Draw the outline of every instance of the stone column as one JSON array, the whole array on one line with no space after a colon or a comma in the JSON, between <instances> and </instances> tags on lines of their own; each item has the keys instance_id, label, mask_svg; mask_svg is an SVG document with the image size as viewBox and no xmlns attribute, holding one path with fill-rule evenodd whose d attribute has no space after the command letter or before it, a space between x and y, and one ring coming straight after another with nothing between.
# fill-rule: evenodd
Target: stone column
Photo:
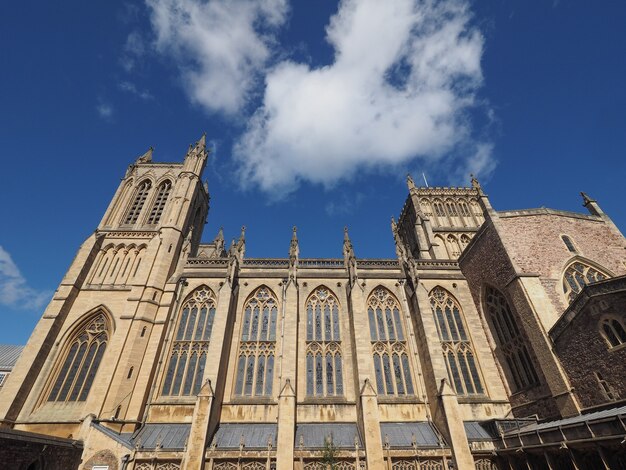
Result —
<instances>
[{"instance_id":1,"label":"stone column","mask_svg":"<svg viewBox=\"0 0 626 470\"><path fill-rule=\"evenodd\" d=\"M377 395L368 378L366 378L363 386L360 392L361 407L364 431L364 441L366 451L367 469L380 469L384 468L384 461L382 443Z\"/></svg>"},{"instance_id":2,"label":"stone column","mask_svg":"<svg viewBox=\"0 0 626 470\"><path fill-rule=\"evenodd\" d=\"M295 430L296 408L296 394L292 387L289 379L286 379L285 384L279 395L278 408L278 421L277 452L277 470L292 470L294 465L294 448Z\"/></svg>"},{"instance_id":3,"label":"stone column","mask_svg":"<svg viewBox=\"0 0 626 470\"><path fill-rule=\"evenodd\" d=\"M214 396L210 381L207 381L203 386L198 394L193 414L190 432L187 442L186 448L181 467L182 470L203 470L205 451L207 444L207 435L209 419Z\"/></svg>"},{"instance_id":4,"label":"stone column","mask_svg":"<svg viewBox=\"0 0 626 470\"><path fill-rule=\"evenodd\" d=\"M456 395L454 391L446 379L442 379L439 391L439 409L442 414L448 429L448 435L454 461L457 469L462 470L474 470L475 466L467 438L462 417Z\"/></svg>"}]
</instances>

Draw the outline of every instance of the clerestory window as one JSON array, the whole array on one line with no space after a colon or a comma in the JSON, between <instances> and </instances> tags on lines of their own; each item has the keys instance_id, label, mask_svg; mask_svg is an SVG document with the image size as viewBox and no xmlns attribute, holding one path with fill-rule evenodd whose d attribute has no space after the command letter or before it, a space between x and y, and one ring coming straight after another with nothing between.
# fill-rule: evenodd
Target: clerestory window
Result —
<instances>
[{"instance_id":1,"label":"clerestory window","mask_svg":"<svg viewBox=\"0 0 626 470\"><path fill-rule=\"evenodd\" d=\"M408 349L402 324L400 305L390 291L382 287L377 287L368 298L368 314L374 366L378 395L396 396L413 395L414 391L409 362Z\"/></svg>"},{"instance_id":2,"label":"clerestory window","mask_svg":"<svg viewBox=\"0 0 626 470\"><path fill-rule=\"evenodd\" d=\"M460 306L454 297L446 290L438 286L433 289L429 295L432 311L436 320L443 351L451 383L458 395L471 395L484 393L472 345L465 326Z\"/></svg>"},{"instance_id":3,"label":"clerestory window","mask_svg":"<svg viewBox=\"0 0 626 470\"><path fill-rule=\"evenodd\" d=\"M306 395L311 396L334 396L343 394L343 387L342 356L339 317L340 313L339 303L335 295L325 287L319 287L311 294L306 304L307 319L306 334Z\"/></svg>"},{"instance_id":4,"label":"clerestory window","mask_svg":"<svg viewBox=\"0 0 626 470\"><path fill-rule=\"evenodd\" d=\"M262 286L256 290L244 306L242 327L236 375L235 394L241 396L271 396L272 392L275 355L276 327L278 306L277 298L269 288Z\"/></svg>"},{"instance_id":5,"label":"clerestory window","mask_svg":"<svg viewBox=\"0 0 626 470\"><path fill-rule=\"evenodd\" d=\"M216 304L214 292L207 287L201 287L194 291L190 298L185 302L182 308L175 333L163 384L162 395L167 396L182 396L197 395L201 389L211 335L215 317Z\"/></svg>"}]
</instances>

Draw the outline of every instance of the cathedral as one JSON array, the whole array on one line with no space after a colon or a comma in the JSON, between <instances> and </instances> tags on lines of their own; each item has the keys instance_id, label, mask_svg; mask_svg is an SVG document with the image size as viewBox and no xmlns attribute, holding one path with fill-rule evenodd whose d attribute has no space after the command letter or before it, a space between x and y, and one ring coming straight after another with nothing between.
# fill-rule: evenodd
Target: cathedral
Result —
<instances>
[{"instance_id":1,"label":"cathedral","mask_svg":"<svg viewBox=\"0 0 626 470\"><path fill-rule=\"evenodd\" d=\"M0 392L0 468L32 470L283 470L626 469L626 239L594 199L582 193L585 213L549 209L495 210L475 178L469 187L419 187L408 177L407 197L390 228L398 256L392 259L362 259L345 229L342 258L301 258L295 227L284 258L247 258L245 231L228 247L220 230L212 243L200 243L209 208L209 192L201 178L208 156L204 137L189 147L182 162L153 162L151 149L129 166L97 229L84 241Z\"/></svg>"}]
</instances>

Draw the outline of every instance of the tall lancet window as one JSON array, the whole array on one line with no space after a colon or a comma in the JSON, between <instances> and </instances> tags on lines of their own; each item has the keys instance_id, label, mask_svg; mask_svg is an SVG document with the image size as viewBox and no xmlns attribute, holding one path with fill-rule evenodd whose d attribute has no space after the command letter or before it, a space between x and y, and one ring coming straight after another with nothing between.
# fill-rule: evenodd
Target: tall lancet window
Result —
<instances>
[{"instance_id":1,"label":"tall lancet window","mask_svg":"<svg viewBox=\"0 0 626 470\"><path fill-rule=\"evenodd\" d=\"M159 185L155 199L151 210L149 216L147 223L153 225L159 223L160 220L171 190L172 184L168 179Z\"/></svg>"},{"instance_id":2,"label":"tall lancet window","mask_svg":"<svg viewBox=\"0 0 626 470\"><path fill-rule=\"evenodd\" d=\"M430 302L437 325L450 380L457 394L462 395L482 394L484 391L477 366L474 352L464 322L461 308L455 298L447 291L440 287L435 287L430 294Z\"/></svg>"},{"instance_id":3,"label":"tall lancet window","mask_svg":"<svg viewBox=\"0 0 626 470\"><path fill-rule=\"evenodd\" d=\"M63 356L62 365L58 371L48 398L49 402L64 402L85 401L88 395L106 348L110 333L107 318L103 313L99 313L72 335L67 348Z\"/></svg>"},{"instance_id":4,"label":"tall lancet window","mask_svg":"<svg viewBox=\"0 0 626 470\"><path fill-rule=\"evenodd\" d=\"M373 291L368 300L368 314L373 358L378 394L394 396L413 395L414 391L409 363L408 349L402 324L400 304L390 291L382 287L378 287Z\"/></svg>"},{"instance_id":5,"label":"tall lancet window","mask_svg":"<svg viewBox=\"0 0 626 470\"><path fill-rule=\"evenodd\" d=\"M595 282L601 281L611 276L587 264L580 261L575 261L565 270L563 280L563 291L570 303L571 303L587 284L591 284Z\"/></svg>"},{"instance_id":6,"label":"tall lancet window","mask_svg":"<svg viewBox=\"0 0 626 470\"><path fill-rule=\"evenodd\" d=\"M236 375L235 394L241 396L270 396L272 392L276 334L277 308L278 303L275 295L269 288L262 286L255 291L247 301L244 306L241 336Z\"/></svg>"},{"instance_id":7,"label":"tall lancet window","mask_svg":"<svg viewBox=\"0 0 626 470\"><path fill-rule=\"evenodd\" d=\"M133 201L127 212L126 216L124 220L124 224L135 224L137 221L147 198L149 192L151 188L151 184L150 180L144 180L138 187Z\"/></svg>"},{"instance_id":8,"label":"tall lancet window","mask_svg":"<svg viewBox=\"0 0 626 470\"><path fill-rule=\"evenodd\" d=\"M516 391L529 387L537 383L538 379L523 335L520 331L507 301L503 294L495 288L487 287L485 294L485 310L495 335L498 346L496 352L507 366L514 385L512 390Z\"/></svg>"},{"instance_id":9,"label":"tall lancet window","mask_svg":"<svg viewBox=\"0 0 626 470\"><path fill-rule=\"evenodd\" d=\"M335 295L325 287L318 287L310 296L306 304L306 396L328 396L343 395L343 371L339 318L340 312L339 303Z\"/></svg>"},{"instance_id":10,"label":"tall lancet window","mask_svg":"<svg viewBox=\"0 0 626 470\"><path fill-rule=\"evenodd\" d=\"M176 328L162 389L162 396L182 396L197 395L200 391L207 358L209 343L214 322L216 305L214 292L206 287L201 287L195 291L183 305Z\"/></svg>"}]
</instances>

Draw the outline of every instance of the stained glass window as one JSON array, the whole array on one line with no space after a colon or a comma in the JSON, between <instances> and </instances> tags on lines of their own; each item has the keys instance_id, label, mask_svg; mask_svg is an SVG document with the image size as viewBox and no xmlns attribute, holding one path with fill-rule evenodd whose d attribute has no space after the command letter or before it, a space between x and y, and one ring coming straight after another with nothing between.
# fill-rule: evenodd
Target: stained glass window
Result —
<instances>
[{"instance_id":1,"label":"stained glass window","mask_svg":"<svg viewBox=\"0 0 626 470\"><path fill-rule=\"evenodd\" d=\"M563 292L571 303L587 284L591 284L595 282L601 281L609 277L607 274L587 264L580 261L577 261L568 266L568 267L565 271L563 281Z\"/></svg>"},{"instance_id":2,"label":"stained glass window","mask_svg":"<svg viewBox=\"0 0 626 470\"><path fill-rule=\"evenodd\" d=\"M50 393L47 401L56 402L85 401L88 395L106 348L109 336L107 319L104 314L99 313L82 328L73 335L62 365L54 382Z\"/></svg>"},{"instance_id":3,"label":"stained glass window","mask_svg":"<svg viewBox=\"0 0 626 470\"><path fill-rule=\"evenodd\" d=\"M212 290L205 286L195 290L189 298L183 305L176 329L162 388L162 396L184 396L197 395L202 387L202 381L206 363L210 338L215 316L215 296Z\"/></svg>"},{"instance_id":4,"label":"stained glass window","mask_svg":"<svg viewBox=\"0 0 626 470\"><path fill-rule=\"evenodd\" d=\"M269 288L262 286L253 293L244 306L240 346L235 386L235 394L249 397L256 396L268 396L272 394L276 328L276 324L278 305L277 300L274 294Z\"/></svg>"},{"instance_id":5,"label":"stained glass window","mask_svg":"<svg viewBox=\"0 0 626 470\"><path fill-rule=\"evenodd\" d=\"M306 334L307 342L307 353L306 388L308 396L331 396L343 394L343 387L340 328L339 321L339 304L335 295L328 289L322 286L313 291L306 303L307 317L307 330Z\"/></svg>"},{"instance_id":6,"label":"stained glass window","mask_svg":"<svg viewBox=\"0 0 626 470\"><path fill-rule=\"evenodd\" d=\"M401 396L414 394L403 326L401 322L401 313L399 303L388 289L380 287L374 290L368 300L368 315L372 345L374 368L377 390L380 395Z\"/></svg>"},{"instance_id":7,"label":"stained glass window","mask_svg":"<svg viewBox=\"0 0 626 470\"><path fill-rule=\"evenodd\" d=\"M458 395L482 394L484 392L471 343L467 334L461 307L453 296L446 290L438 286L431 291L429 296L432 310L438 329L450 381Z\"/></svg>"}]
</instances>

